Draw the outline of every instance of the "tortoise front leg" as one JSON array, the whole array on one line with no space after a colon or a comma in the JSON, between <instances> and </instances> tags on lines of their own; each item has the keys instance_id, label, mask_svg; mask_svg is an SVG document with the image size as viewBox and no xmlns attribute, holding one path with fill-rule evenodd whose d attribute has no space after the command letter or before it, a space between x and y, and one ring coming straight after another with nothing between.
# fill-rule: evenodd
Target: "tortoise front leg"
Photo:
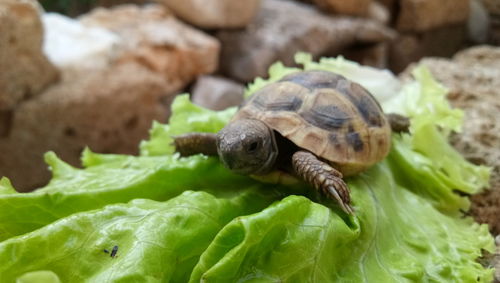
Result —
<instances>
[{"instance_id":1,"label":"tortoise front leg","mask_svg":"<svg viewBox=\"0 0 500 283\"><path fill-rule=\"evenodd\" d=\"M312 153L305 151L296 151L292 157L292 162L293 168L296 174L319 191L328 197L335 199L346 213L353 215L354 211L350 204L350 192L345 182L343 181L341 173L326 163L320 160Z\"/></svg>"},{"instance_id":2,"label":"tortoise front leg","mask_svg":"<svg viewBox=\"0 0 500 283\"><path fill-rule=\"evenodd\" d=\"M406 117L402 115L393 113L385 114L388 121L393 132L398 133L405 132L409 132L409 128L410 124L409 118Z\"/></svg>"},{"instance_id":3,"label":"tortoise front leg","mask_svg":"<svg viewBox=\"0 0 500 283\"><path fill-rule=\"evenodd\" d=\"M200 153L211 156L218 156L216 142L216 134L210 133L189 133L173 137L174 141L175 150L180 153L181 156L189 156Z\"/></svg>"}]
</instances>

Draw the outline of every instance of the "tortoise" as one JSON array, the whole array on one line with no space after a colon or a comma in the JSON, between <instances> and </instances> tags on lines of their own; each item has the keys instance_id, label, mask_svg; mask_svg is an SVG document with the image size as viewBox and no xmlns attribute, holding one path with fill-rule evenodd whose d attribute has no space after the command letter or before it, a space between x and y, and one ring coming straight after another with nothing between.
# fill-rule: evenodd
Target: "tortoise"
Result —
<instances>
[{"instance_id":1,"label":"tortoise","mask_svg":"<svg viewBox=\"0 0 500 283\"><path fill-rule=\"evenodd\" d=\"M312 70L292 73L254 93L248 100L244 102L230 122L217 133L189 133L174 137L174 144L181 157L201 153L208 155L218 155L224 166L236 173L254 175L264 175L277 170L282 170L298 177L326 196L336 200L346 213L353 215L354 211L350 204L350 193L343 178L360 173L385 157L390 149L391 131L400 132L407 131L409 122L407 118L397 114L384 114L378 102L366 89L338 74L319 70Z\"/></svg>"}]
</instances>

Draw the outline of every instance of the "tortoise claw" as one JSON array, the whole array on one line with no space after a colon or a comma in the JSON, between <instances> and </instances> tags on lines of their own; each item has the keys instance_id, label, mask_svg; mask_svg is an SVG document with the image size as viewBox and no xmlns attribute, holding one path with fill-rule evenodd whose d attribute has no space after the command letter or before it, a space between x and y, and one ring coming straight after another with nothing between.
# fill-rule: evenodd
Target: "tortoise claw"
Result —
<instances>
[{"instance_id":1,"label":"tortoise claw","mask_svg":"<svg viewBox=\"0 0 500 283\"><path fill-rule=\"evenodd\" d=\"M311 152L299 151L292 155L292 163L296 174L311 185L316 189L328 197L336 200L343 210L348 214L354 214L354 210L350 205L350 193L347 185L343 180L343 174L329 165L318 159Z\"/></svg>"},{"instance_id":2,"label":"tortoise claw","mask_svg":"<svg viewBox=\"0 0 500 283\"><path fill-rule=\"evenodd\" d=\"M348 214L354 214L354 210L349 203L350 202L349 193L347 186L343 180L341 179L337 179L339 180L334 180L336 181L334 185L328 185L324 191L325 191L328 197L335 199L340 206L341 206L342 210ZM343 197L339 194L339 192L341 193Z\"/></svg>"}]
</instances>

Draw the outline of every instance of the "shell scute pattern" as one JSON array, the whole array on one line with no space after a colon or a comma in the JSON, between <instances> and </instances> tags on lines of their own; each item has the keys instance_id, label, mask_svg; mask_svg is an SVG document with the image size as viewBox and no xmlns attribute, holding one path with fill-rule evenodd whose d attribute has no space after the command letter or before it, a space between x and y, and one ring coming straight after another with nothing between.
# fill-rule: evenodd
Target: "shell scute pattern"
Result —
<instances>
[{"instance_id":1,"label":"shell scute pattern","mask_svg":"<svg viewBox=\"0 0 500 283\"><path fill-rule=\"evenodd\" d=\"M342 94L346 96L357 109L365 121L367 123L371 126L376 126L380 127L383 125L384 121L381 116L382 110L378 103L363 87L358 84L352 83L344 79L339 86L338 91Z\"/></svg>"},{"instance_id":2,"label":"shell scute pattern","mask_svg":"<svg viewBox=\"0 0 500 283\"><path fill-rule=\"evenodd\" d=\"M390 128L379 104L363 87L334 73L322 71L304 71L289 75L277 82L268 85L255 93L243 106L233 119L249 118L258 119L262 121L298 146L312 152L318 156L329 161L346 176L352 175L361 171L384 158L388 153L390 146Z\"/></svg>"},{"instance_id":3,"label":"shell scute pattern","mask_svg":"<svg viewBox=\"0 0 500 283\"><path fill-rule=\"evenodd\" d=\"M348 114L336 105L325 105L319 106L313 108L308 111L304 111L299 114L304 120L313 125L326 130L331 130L329 131L340 129L348 123L351 118Z\"/></svg>"},{"instance_id":4,"label":"shell scute pattern","mask_svg":"<svg viewBox=\"0 0 500 283\"><path fill-rule=\"evenodd\" d=\"M313 76L310 72L298 72L287 76L280 80L280 82L291 82L302 86L310 90L320 89L324 88L335 89L341 78L340 76L335 76L329 75L332 73L317 71Z\"/></svg>"}]
</instances>

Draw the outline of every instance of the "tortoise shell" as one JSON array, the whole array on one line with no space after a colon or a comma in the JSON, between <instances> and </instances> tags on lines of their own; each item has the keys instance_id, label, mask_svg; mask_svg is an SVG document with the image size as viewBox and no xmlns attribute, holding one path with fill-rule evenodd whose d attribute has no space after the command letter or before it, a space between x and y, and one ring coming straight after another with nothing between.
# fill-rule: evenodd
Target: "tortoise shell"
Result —
<instances>
[{"instance_id":1,"label":"tortoise shell","mask_svg":"<svg viewBox=\"0 0 500 283\"><path fill-rule=\"evenodd\" d=\"M360 85L332 72L322 71L303 71L288 75L276 82L269 84L252 95L242 106L232 120L246 118L260 120L289 140L299 147L309 151L330 163L346 176L354 175L383 159L389 152L391 131L390 126L380 106L374 97Z\"/></svg>"}]
</instances>

